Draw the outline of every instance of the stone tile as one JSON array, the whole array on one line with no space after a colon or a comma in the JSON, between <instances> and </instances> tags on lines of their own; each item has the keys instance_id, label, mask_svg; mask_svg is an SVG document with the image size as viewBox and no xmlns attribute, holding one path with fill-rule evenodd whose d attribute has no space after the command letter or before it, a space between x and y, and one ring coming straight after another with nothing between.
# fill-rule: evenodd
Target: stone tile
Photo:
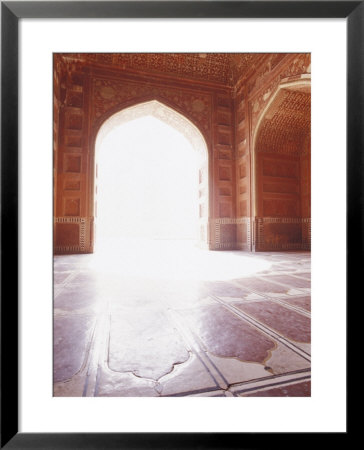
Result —
<instances>
[{"instance_id":1,"label":"stone tile","mask_svg":"<svg viewBox=\"0 0 364 450\"><path fill-rule=\"evenodd\" d=\"M311 381L306 382L291 384L274 388L267 389L254 392L241 394L241 396L248 397L311 397Z\"/></svg>"},{"instance_id":2,"label":"stone tile","mask_svg":"<svg viewBox=\"0 0 364 450\"><path fill-rule=\"evenodd\" d=\"M228 394L228 392L221 390L214 390L210 391L197 391L196 393L190 394L189 393L188 397L226 397L233 396Z\"/></svg>"},{"instance_id":3,"label":"stone tile","mask_svg":"<svg viewBox=\"0 0 364 450\"><path fill-rule=\"evenodd\" d=\"M94 289L88 287L81 289L74 287L68 287L62 290L54 299L54 308L70 312L75 311L81 309L90 309L90 311L97 311L97 305L101 302L103 297Z\"/></svg>"},{"instance_id":4,"label":"stone tile","mask_svg":"<svg viewBox=\"0 0 364 450\"><path fill-rule=\"evenodd\" d=\"M54 360L53 364L54 372L54 382L63 381L69 379L77 373L82 367L85 362L91 338L93 328L96 320L93 316L81 315L67 315L65 316L59 316L54 318L54 328L53 332L54 340Z\"/></svg>"},{"instance_id":5,"label":"stone tile","mask_svg":"<svg viewBox=\"0 0 364 450\"><path fill-rule=\"evenodd\" d=\"M91 272L82 271L77 274L72 281L72 284L81 288L84 287L93 287L96 289L98 288L96 287L107 284L103 282L102 276L98 275L97 273Z\"/></svg>"},{"instance_id":6,"label":"stone tile","mask_svg":"<svg viewBox=\"0 0 364 450\"><path fill-rule=\"evenodd\" d=\"M287 287L272 283L266 278L258 278L253 277L249 278L245 278L234 280L237 283L243 287L256 291L259 293L263 293L268 295L275 294L287 294L290 289Z\"/></svg>"},{"instance_id":7,"label":"stone tile","mask_svg":"<svg viewBox=\"0 0 364 450\"><path fill-rule=\"evenodd\" d=\"M54 396L82 396L84 392L87 356L99 363L90 372L87 395L118 397L123 396L151 397L162 396L196 396L203 397L231 396L235 394L225 390L227 384L242 383L288 373L309 368L311 363L301 355L311 352L309 343L295 342L295 346L305 351L299 353L272 339L217 303L214 297L219 297L229 305L238 306L264 325L269 326L286 337L307 337L307 325L301 323L300 314L280 304L281 310L266 298L274 297L306 311L310 311L309 281L310 253L297 252L248 254L239 252L230 252L242 266L250 262L265 261L267 269L237 280L212 280L184 279L178 276L168 279L126 275L118 270L98 270L93 255L56 256L54 262L55 289L54 308L55 315L54 324ZM100 327L105 337L95 338L108 365L100 364L98 353L87 354L95 320L99 313L111 318ZM177 328L183 332L187 324L193 331L195 342L187 344ZM272 390L271 396L286 396L286 392ZM178 322L172 324L167 317L167 309ZM271 280L287 283L286 287L269 281ZM263 304L269 306L264 312L260 309ZM215 264L224 258L214 258ZM283 315L285 310L289 311L289 316ZM202 354L196 351L200 345Z\"/></svg>"},{"instance_id":8,"label":"stone tile","mask_svg":"<svg viewBox=\"0 0 364 450\"><path fill-rule=\"evenodd\" d=\"M73 263L77 265L83 265L83 266L94 259L92 254L77 254L73 255L55 255L54 258L54 265L56 266L59 264L66 263L68 264Z\"/></svg>"},{"instance_id":9,"label":"stone tile","mask_svg":"<svg viewBox=\"0 0 364 450\"><path fill-rule=\"evenodd\" d=\"M294 273L295 276L305 278L309 280L311 279L311 272L303 272L299 271Z\"/></svg>"},{"instance_id":10,"label":"stone tile","mask_svg":"<svg viewBox=\"0 0 364 450\"><path fill-rule=\"evenodd\" d=\"M311 284L310 280L307 280L292 276L288 275L283 275L281 276L271 276L270 275L269 280L274 281L285 284L294 288L310 288Z\"/></svg>"},{"instance_id":11,"label":"stone tile","mask_svg":"<svg viewBox=\"0 0 364 450\"><path fill-rule=\"evenodd\" d=\"M270 271L266 271L266 273L273 272L282 272L280 271L288 272L292 272L296 270L294 267L290 266L277 264L273 264Z\"/></svg>"},{"instance_id":12,"label":"stone tile","mask_svg":"<svg viewBox=\"0 0 364 450\"><path fill-rule=\"evenodd\" d=\"M119 373L113 372L104 368L99 371L99 376L95 394L96 397L156 397L160 395L155 388L156 384L155 381L142 378L140 378L130 373Z\"/></svg>"},{"instance_id":13,"label":"stone tile","mask_svg":"<svg viewBox=\"0 0 364 450\"><path fill-rule=\"evenodd\" d=\"M262 301L266 300L266 297L261 296L261 295L250 292L248 294L243 297L231 297L219 296L220 299L229 303L242 302L240 301L244 300L244 302L255 302Z\"/></svg>"},{"instance_id":14,"label":"stone tile","mask_svg":"<svg viewBox=\"0 0 364 450\"><path fill-rule=\"evenodd\" d=\"M278 342L277 346L271 353L269 357L265 362L266 368L267 366L272 374L283 374L288 372L310 368L310 361L309 361L289 348L283 344Z\"/></svg>"},{"instance_id":15,"label":"stone tile","mask_svg":"<svg viewBox=\"0 0 364 450\"><path fill-rule=\"evenodd\" d=\"M221 281L219 282L204 282L201 287L201 289L205 295L213 295L218 296L222 295L232 297L243 297L250 294L250 291L241 287L240 287L228 282Z\"/></svg>"},{"instance_id":16,"label":"stone tile","mask_svg":"<svg viewBox=\"0 0 364 450\"><path fill-rule=\"evenodd\" d=\"M233 358L223 358L219 357L209 354L209 357L214 364L221 373L226 380L228 385L244 381L265 377L271 375L271 374L264 369L264 364L258 363L251 363L243 362L237 359Z\"/></svg>"},{"instance_id":17,"label":"stone tile","mask_svg":"<svg viewBox=\"0 0 364 450\"><path fill-rule=\"evenodd\" d=\"M189 361L184 364L176 366L172 372L164 377L159 382L159 389L162 396L169 396L178 394L185 395L189 395L195 392L210 391L218 388L213 378L201 361L194 353L189 360Z\"/></svg>"},{"instance_id":18,"label":"stone tile","mask_svg":"<svg viewBox=\"0 0 364 450\"><path fill-rule=\"evenodd\" d=\"M284 301L290 304L301 308L308 311L311 311L311 296L302 296L298 297L284 297Z\"/></svg>"},{"instance_id":19,"label":"stone tile","mask_svg":"<svg viewBox=\"0 0 364 450\"><path fill-rule=\"evenodd\" d=\"M305 343L299 342L295 344L297 345L297 347L301 349L307 353L309 355L311 355L311 343Z\"/></svg>"},{"instance_id":20,"label":"stone tile","mask_svg":"<svg viewBox=\"0 0 364 450\"><path fill-rule=\"evenodd\" d=\"M58 397L83 397L84 388L86 380L86 370L81 374L74 375L71 379L63 382L55 382L53 389L53 396Z\"/></svg>"},{"instance_id":21,"label":"stone tile","mask_svg":"<svg viewBox=\"0 0 364 450\"><path fill-rule=\"evenodd\" d=\"M275 342L268 338L262 333L219 305L212 305L190 311L185 311L184 315L190 323L198 337L200 338L208 352L214 355L224 357L238 358L242 361L248 361L261 363L268 357L269 353L275 346Z\"/></svg>"},{"instance_id":22,"label":"stone tile","mask_svg":"<svg viewBox=\"0 0 364 450\"><path fill-rule=\"evenodd\" d=\"M68 272L72 272L73 273L78 268L78 264L75 263L63 262L54 261L53 270L54 273Z\"/></svg>"},{"instance_id":23,"label":"stone tile","mask_svg":"<svg viewBox=\"0 0 364 450\"><path fill-rule=\"evenodd\" d=\"M236 307L252 316L264 324L275 330L275 331L291 340L300 342L309 343L311 338L311 323L310 318L274 302L270 301L266 301L264 302L249 303L243 302L235 304Z\"/></svg>"},{"instance_id":24,"label":"stone tile","mask_svg":"<svg viewBox=\"0 0 364 450\"><path fill-rule=\"evenodd\" d=\"M60 284L66 281L69 276L73 272L66 271L64 272L58 272L54 273L53 281L55 285Z\"/></svg>"},{"instance_id":25,"label":"stone tile","mask_svg":"<svg viewBox=\"0 0 364 450\"><path fill-rule=\"evenodd\" d=\"M190 357L189 352L180 336L163 313L156 311L136 311L130 310L120 314L116 314L111 315L110 332L109 357L108 365L111 370L119 372L131 372L140 377L157 380L168 373L172 371L175 365L186 363Z\"/></svg>"}]
</instances>

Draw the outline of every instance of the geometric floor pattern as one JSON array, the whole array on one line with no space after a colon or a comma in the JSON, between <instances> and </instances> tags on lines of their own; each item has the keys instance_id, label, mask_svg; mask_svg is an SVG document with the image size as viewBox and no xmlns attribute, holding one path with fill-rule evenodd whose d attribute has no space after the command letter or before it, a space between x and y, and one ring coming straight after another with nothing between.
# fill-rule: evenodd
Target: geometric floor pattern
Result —
<instances>
[{"instance_id":1,"label":"geometric floor pattern","mask_svg":"<svg viewBox=\"0 0 364 450\"><path fill-rule=\"evenodd\" d=\"M165 244L154 243L140 247L101 254L54 256L54 396L156 397L160 396L259 397L306 397L311 395L310 380L310 310L310 252L296 252L246 253L241 251L211 252L195 249L186 256L180 248L167 249Z\"/></svg>"}]
</instances>

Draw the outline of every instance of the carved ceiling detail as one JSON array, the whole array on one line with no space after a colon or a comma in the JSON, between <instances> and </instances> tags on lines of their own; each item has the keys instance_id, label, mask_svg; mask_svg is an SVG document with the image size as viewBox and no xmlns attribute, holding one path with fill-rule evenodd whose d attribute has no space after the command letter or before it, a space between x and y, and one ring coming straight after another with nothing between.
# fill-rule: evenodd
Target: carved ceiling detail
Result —
<instances>
[{"instance_id":1,"label":"carved ceiling detail","mask_svg":"<svg viewBox=\"0 0 364 450\"><path fill-rule=\"evenodd\" d=\"M307 146L303 145L310 137L311 121L311 94L301 90L281 89L266 113L260 125L256 143L256 149L258 152L273 153L280 153L300 155L307 151Z\"/></svg>"},{"instance_id":2,"label":"carved ceiling detail","mask_svg":"<svg viewBox=\"0 0 364 450\"><path fill-rule=\"evenodd\" d=\"M261 60L264 54L258 53L74 53L72 54L62 54L70 61L97 64L110 67L147 73L147 74L164 75L185 79L195 80L221 84L230 87L234 86L238 79L246 76L253 66ZM271 54L277 56L281 58L280 54ZM272 60L276 61L277 57Z\"/></svg>"},{"instance_id":3,"label":"carved ceiling detail","mask_svg":"<svg viewBox=\"0 0 364 450\"><path fill-rule=\"evenodd\" d=\"M251 96L250 105L251 103L252 124L254 129L257 124L260 115L268 103L271 97L276 91L282 80L294 77L299 77L305 80L309 80L311 75L311 54L296 54L291 63L286 66L278 73L271 78L270 70L264 69L253 79L251 79L248 85L248 91Z\"/></svg>"}]
</instances>

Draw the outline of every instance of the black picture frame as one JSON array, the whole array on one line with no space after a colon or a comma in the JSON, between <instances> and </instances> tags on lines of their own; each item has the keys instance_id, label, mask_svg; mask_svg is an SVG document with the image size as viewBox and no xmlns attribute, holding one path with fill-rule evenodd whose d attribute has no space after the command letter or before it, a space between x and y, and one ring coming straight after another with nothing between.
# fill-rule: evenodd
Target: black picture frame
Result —
<instances>
[{"instance_id":1,"label":"black picture frame","mask_svg":"<svg viewBox=\"0 0 364 450\"><path fill-rule=\"evenodd\" d=\"M18 265L19 261L18 226L18 76L18 22L22 18L177 18L345 18L347 22L347 268L347 305L349 300L356 301L357 291L364 267L362 258L363 242L364 192L363 188L364 98L364 1L158 1L94 1L90 2L4 1L1 5L1 276L1 448L18 449L114 449L169 448L173 449L234 448L259 448L271 446L274 435L267 433L73 433L18 433L18 331ZM284 447L290 442L308 443L310 433L304 433L299 437L294 433L278 434L280 445ZM349 409L347 409L347 432L334 433L336 444L349 437ZM352 349L347 343L348 361ZM327 436L323 433L323 440L327 446Z\"/></svg>"}]
</instances>

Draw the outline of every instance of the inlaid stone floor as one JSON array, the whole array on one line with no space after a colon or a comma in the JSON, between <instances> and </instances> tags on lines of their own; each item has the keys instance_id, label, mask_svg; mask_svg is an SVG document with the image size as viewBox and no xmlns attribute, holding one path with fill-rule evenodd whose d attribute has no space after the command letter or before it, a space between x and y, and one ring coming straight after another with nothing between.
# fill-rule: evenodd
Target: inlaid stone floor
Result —
<instances>
[{"instance_id":1,"label":"inlaid stone floor","mask_svg":"<svg viewBox=\"0 0 364 450\"><path fill-rule=\"evenodd\" d=\"M78 255L56 256L54 260L54 396L209 396L213 397L230 396L310 396L310 252L249 253L238 251L211 252L190 247L184 243L138 241L116 247L111 246L92 255Z\"/></svg>"}]
</instances>

